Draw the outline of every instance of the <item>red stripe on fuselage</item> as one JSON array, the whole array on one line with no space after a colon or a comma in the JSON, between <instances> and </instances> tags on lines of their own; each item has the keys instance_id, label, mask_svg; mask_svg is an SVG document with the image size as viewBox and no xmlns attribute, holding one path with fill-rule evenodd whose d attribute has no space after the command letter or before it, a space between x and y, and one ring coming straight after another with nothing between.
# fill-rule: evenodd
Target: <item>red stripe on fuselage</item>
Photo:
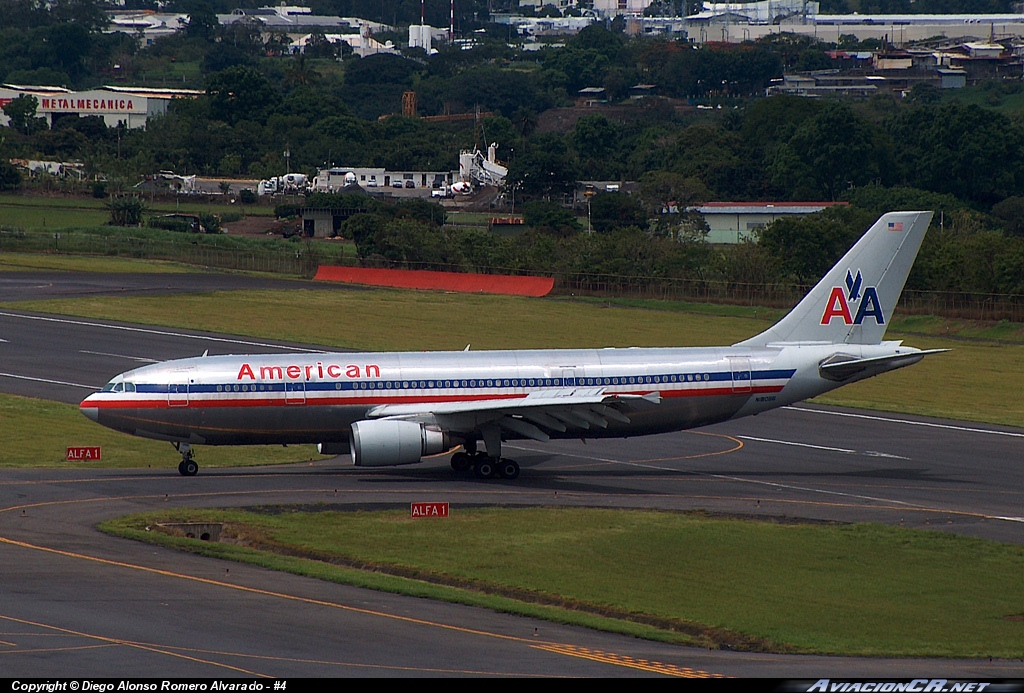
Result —
<instances>
[{"instance_id":1,"label":"red stripe on fuselage","mask_svg":"<svg viewBox=\"0 0 1024 693\"><path fill-rule=\"evenodd\" d=\"M303 401L288 401L285 396L276 397L203 399L203 394L170 402L166 398L137 400L131 399L111 400L107 399L81 403L80 408L113 409L179 409L212 408L331 406L376 406L388 404L414 404L483 401L502 399L524 401L527 395L492 394L488 395L456 396L451 395L394 397L390 396L344 397L318 397L307 394ZM665 399L686 397L767 394L780 392L785 386L757 386L739 393L730 387L675 390L657 390L605 393L609 396L620 395L644 395L658 392Z\"/></svg>"}]
</instances>

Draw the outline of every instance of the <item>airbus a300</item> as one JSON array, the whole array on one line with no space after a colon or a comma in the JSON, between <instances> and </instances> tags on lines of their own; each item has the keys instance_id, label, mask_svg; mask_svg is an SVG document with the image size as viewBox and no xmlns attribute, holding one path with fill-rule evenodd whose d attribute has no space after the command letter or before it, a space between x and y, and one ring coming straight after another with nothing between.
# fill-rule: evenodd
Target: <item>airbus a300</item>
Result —
<instances>
[{"instance_id":1,"label":"airbus a300","mask_svg":"<svg viewBox=\"0 0 1024 693\"><path fill-rule=\"evenodd\" d=\"M451 457L451 467L482 477L517 478L521 467L502 455L502 441L517 439L627 437L683 430L756 414L822 394L841 386L912 364L939 350L924 351L882 339L933 214L929 212L896 212L883 215L790 313L763 333L731 346L715 348L654 348L384 353L342 353L202 356L149 365L120 374L81 403L81 411L92 420L121 432L173 443L181 455L180 474L190 476L198 472L193 446L316 443L324 454L351 454L355 466L408 465L461 446Z\"/></svg>"}]
</instances>

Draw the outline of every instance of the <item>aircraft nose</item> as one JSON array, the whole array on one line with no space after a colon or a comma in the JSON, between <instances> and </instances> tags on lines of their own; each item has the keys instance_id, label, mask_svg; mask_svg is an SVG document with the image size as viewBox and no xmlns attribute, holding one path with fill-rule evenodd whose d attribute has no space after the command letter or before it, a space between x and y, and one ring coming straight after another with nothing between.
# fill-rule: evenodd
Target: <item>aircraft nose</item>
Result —
<instances>
[{"instance_id":1,"label":"aircraft nose","mask_svg":"<svg viewBox=\"0 0 1024 693\"><path fill-rule=\"evenodd\" d=\"M92 394L80 403L80 409L81 413L94 422L98 422L98 408L90 401L92 398Z\"/></svg>"}]
</instances>

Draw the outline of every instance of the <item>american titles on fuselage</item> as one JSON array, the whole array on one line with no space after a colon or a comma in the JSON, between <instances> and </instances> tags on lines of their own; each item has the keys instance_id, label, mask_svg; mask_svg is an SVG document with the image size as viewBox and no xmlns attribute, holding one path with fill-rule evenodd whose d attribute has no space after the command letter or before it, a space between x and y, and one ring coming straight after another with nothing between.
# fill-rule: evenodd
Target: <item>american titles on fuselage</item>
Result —
<instances>
[{"instance_id":1,"label":"american titles on fuselage","mask_svg":"<svg viewBox=\"0 0 1024 693\"><path fill-rule=\"evenodd\" d=\"M312 379L313 378L322 379L326 376L333 379L338 379L342 377L353 379L381 377L379 365L367 364L361 369L359 365L351 364L344 366L333 364L326 365L319 361L314 364L275 366L262 365L258 366L259 374L258 378L252 365L246 362L241 365L236 379L240 381L247 378L253 381L259 380L263 381Z\"/></svg>"}]
</instances>

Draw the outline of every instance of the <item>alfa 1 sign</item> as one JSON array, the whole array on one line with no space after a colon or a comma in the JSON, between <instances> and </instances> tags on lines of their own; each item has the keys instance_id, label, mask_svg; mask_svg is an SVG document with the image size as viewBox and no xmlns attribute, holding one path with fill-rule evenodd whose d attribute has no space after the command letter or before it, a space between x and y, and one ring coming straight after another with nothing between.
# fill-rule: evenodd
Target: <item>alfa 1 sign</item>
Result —
<instances>
[{"instance_id":1,"label":"alfa 1 sign","mask_svg":"<svg viewBox=\"0 0 1024 693\"><path fill-rule=\"evenodd\" d=\"M66 461L97 461L101 459L101 447L78 447L67 447L66 456Z\"/></svg>"},{"instance_id":2,"label":"alfa 1 sign","mask_svg":"<svg viewBox=\"0 0 1024 693\"><path fill-rule=\"evenodd\" d=\"M419 503L411 503L411 518L437 517L448 517L449 513L449 503L445 502L423 502Z\"/></svg>"}]
</instances>

